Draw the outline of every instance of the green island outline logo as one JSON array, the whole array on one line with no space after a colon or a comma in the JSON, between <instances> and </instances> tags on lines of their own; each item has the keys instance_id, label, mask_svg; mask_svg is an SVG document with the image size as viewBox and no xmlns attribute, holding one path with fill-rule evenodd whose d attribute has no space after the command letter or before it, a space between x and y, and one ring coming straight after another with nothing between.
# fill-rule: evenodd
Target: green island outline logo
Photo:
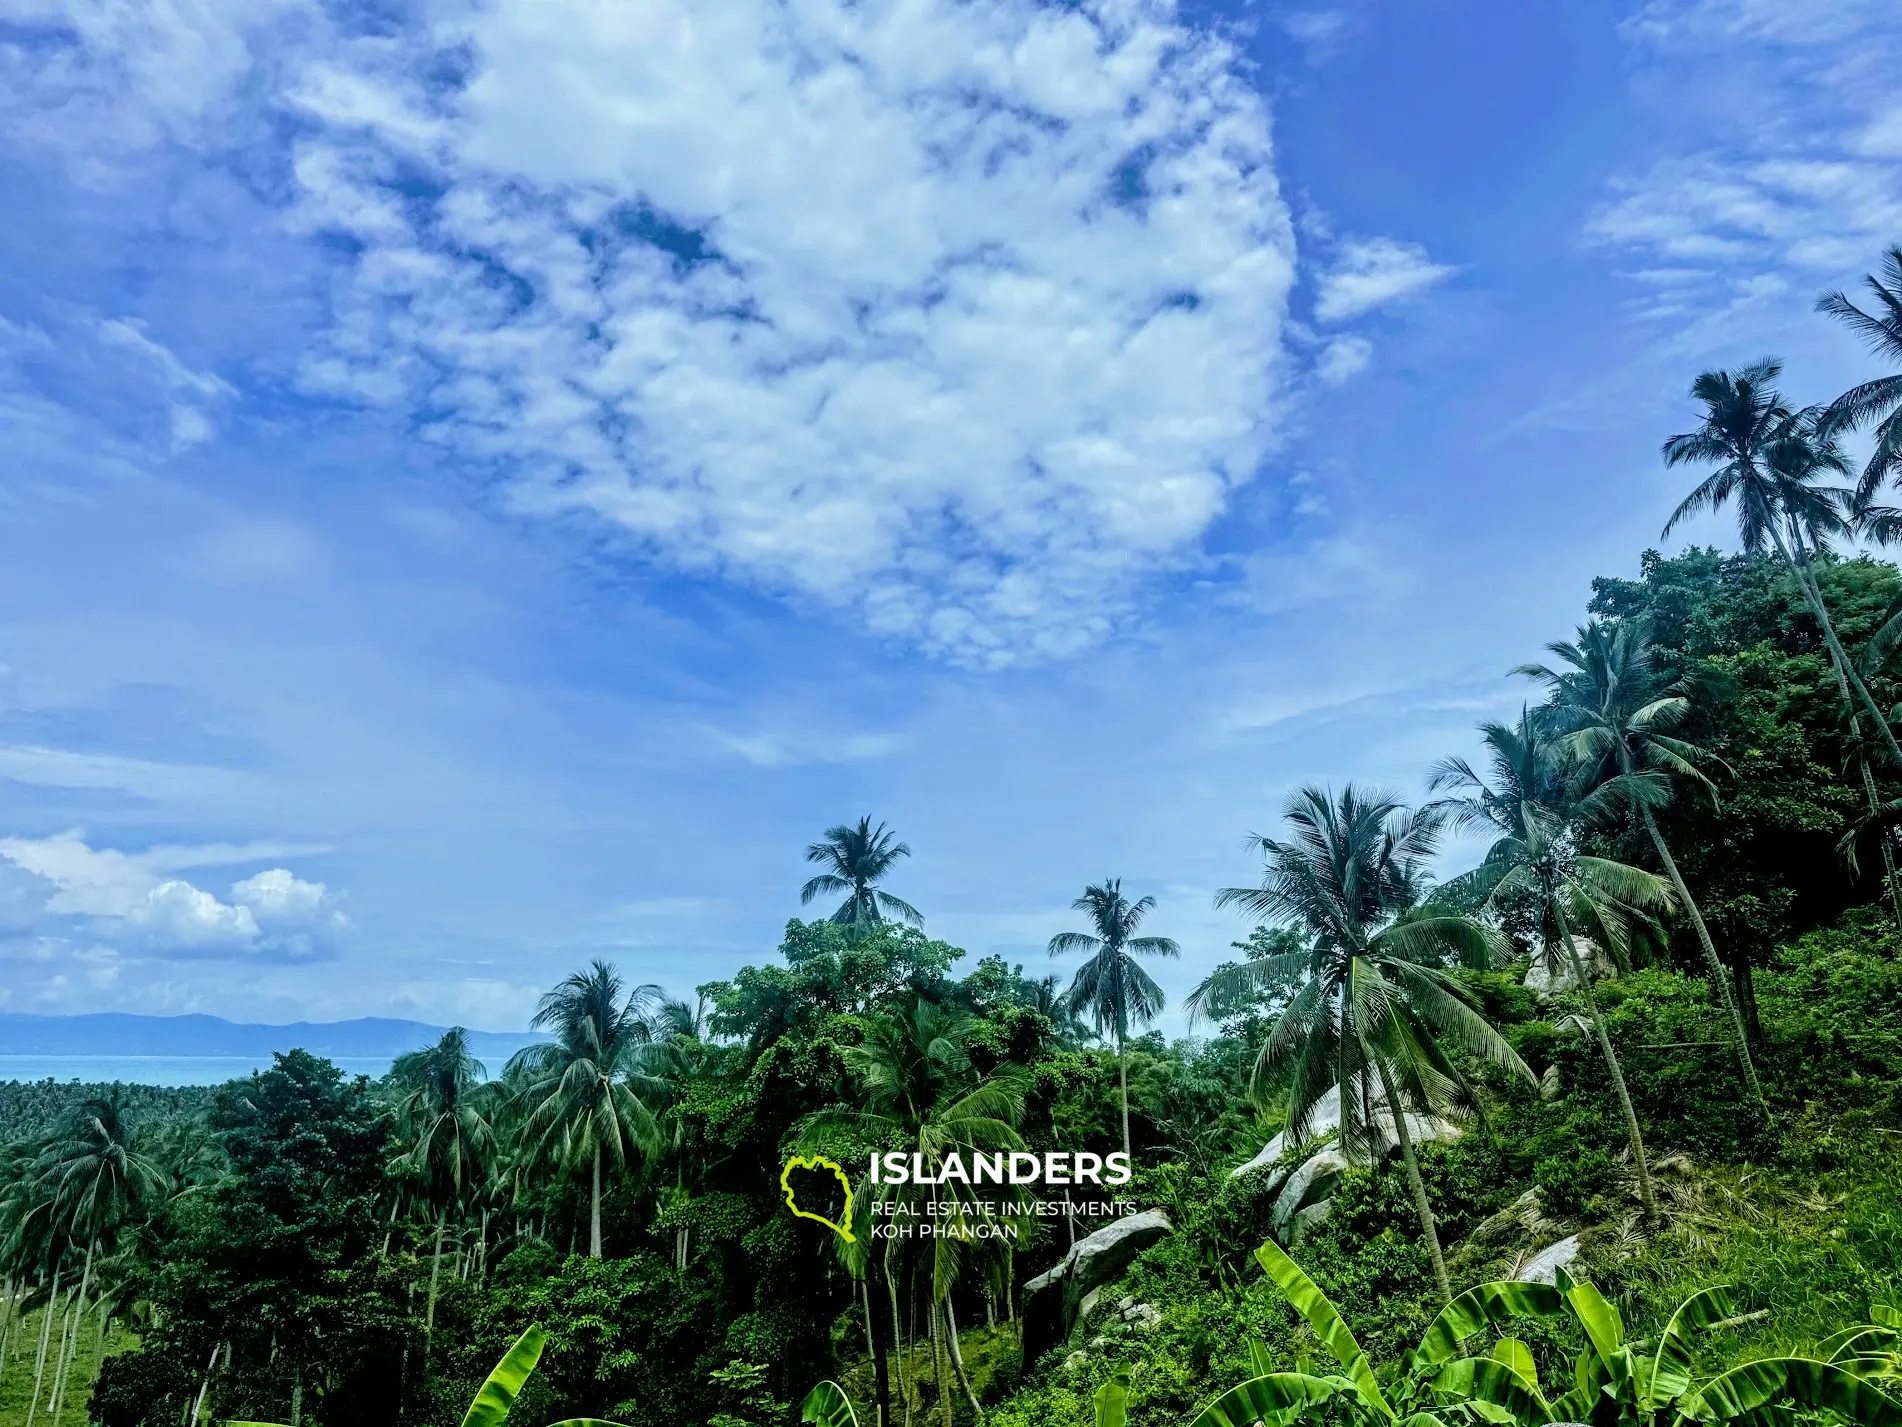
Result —
<instances>
[{"instance_id":1,"label":"green island outline logo","mask_svg":"<svg viewBox=\"0 0 1902 1427\"><path fill-rule=\"evenodd\" d=\"M840 1165L823 1155L796 1156L788 1160L779 1177L779 1183L788 1207L795 1216L815 1221L832 1229L848 1242L856 1242L855 1237L848 1226L851 1222L854 1193L850 1179ZM814 1170L829 1169L840 1183L844 1191L843 1225L824 1216L801 1209L796 1202L796 1192L789 1181L793 1170L802 1168Z\"/></svg>"}]
</instances>

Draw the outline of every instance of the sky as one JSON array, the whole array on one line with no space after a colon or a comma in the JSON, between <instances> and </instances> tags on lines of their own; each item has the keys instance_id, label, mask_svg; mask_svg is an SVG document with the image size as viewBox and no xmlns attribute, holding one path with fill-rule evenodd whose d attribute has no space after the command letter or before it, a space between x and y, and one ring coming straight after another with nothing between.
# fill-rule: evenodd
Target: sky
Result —
<instances>
[{"instance_id":1,"label":"sky","mask_svg":"<svg viewBox=\"0 0 1902 1427\"><path fill-rule=\"evenodd\" d=\"M1688 481L1657 458L1698 371L1780 354L1794 400L1821 401L1877 369L1813 301L1858 280L1902 234L1902 13L1888 0L1388 0L1296 7L1241 0L0 0L0 926L0 1010L211 1012L253 1022L384 1014L503 1030L525 1026L540 990L595 956L678 994L771 956L824 829L869 813L913 849L889 882L942 938L1040 974L1084 884L1117 875L1184 952L1158 976L1176 1002L1248 929L1212 897L1259 874L1246 848L1300 783L1366 783L1420 799L1425 769L1527 696L1507 672L1582 620L1594 575L1632 576ZM1671 542L1727 540L1714 520Z\"/></svg>"}]
</instances>

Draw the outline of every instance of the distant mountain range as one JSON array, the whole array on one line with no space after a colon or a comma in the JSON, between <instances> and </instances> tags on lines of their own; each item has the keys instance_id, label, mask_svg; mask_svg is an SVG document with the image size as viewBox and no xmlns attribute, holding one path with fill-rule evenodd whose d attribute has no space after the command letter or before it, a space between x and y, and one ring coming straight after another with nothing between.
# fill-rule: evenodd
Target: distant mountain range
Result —
<instances>
[{"instance_id":1,"label":"distant mountain range","mask_svg":"<svg viewBox=\"0 0 1902 1427\"><path fill-rule=\"evenodd\" d=\"M0 1056L70 1056L263 1057L272 1052L300 1048L318 1055L336 1058L391 1057L429 1045L441 1037L445 1028L413 1021L376 1017L330 1022L301 1022L285 1025L243 1024L208 1015L157 1016L121 1013L101 1013L66 1016L0 1012ZM469 1031L471 1050L495 1074L509 1055L546 1037L530 1032Z\"/></svg>"}]
</instances>

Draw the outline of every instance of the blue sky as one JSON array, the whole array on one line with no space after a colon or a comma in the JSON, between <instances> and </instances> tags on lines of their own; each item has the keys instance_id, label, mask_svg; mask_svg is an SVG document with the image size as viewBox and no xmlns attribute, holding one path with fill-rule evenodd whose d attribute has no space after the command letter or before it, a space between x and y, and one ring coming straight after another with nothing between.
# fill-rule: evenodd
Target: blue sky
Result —
<instances>
[{"instance_id":1,"label":"blue sky","mask_svg":"<svg viewBox=\"0 0 1902 1427\"><path fill-rule=\"evenodd\" d=\"M388 1013L502 1029L525 1023L537 991L591 955L679 991L771 954L822 828L869 811L916 850L893 883L945 938L1034 968L1085 881L1120 874L1186 951L1162 980L1178 996L1244 932L1210 897L1255 872L1241 846L1299 781L1367 780L1418 797L1422 770L1521 697L1502 672L1572 629L1596 573L1631 574L1683 486L1656 458L1698 369L1782 353L1796 398L1823 399L1869 371L1855 344L1809 311L1902 236L1902 12L1878 2L1430 0L1296 7L1131 0L456 0L319 5L297 0L0 1L0 778L0 1003L10 1010L210 1011L250 1020Z\"/></svg>"}]
</instances>

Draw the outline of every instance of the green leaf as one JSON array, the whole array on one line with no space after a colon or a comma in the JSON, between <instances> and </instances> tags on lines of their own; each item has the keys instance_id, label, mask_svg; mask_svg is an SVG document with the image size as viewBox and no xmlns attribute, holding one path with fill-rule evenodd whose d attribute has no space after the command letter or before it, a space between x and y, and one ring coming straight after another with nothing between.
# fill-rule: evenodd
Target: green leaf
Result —
<instances>
[{"instance_id":1,"label":"green leaf","mask_svg":"<svg viewBox=\"0 0 1902 1427\"><path fill-rule=\"evenodd\" d=\"M1257 1377L1270 1375L1275 1371L1272 1358L1266 1344L1259 1339L1250 1339L1249 1350L1251 1364ZM1303 1364L1300 1371L1307 1372L1307 1366Z\"/></svg>"},{"instance_id":2,"label":"green leaf","mask_svg":"<svg viewBox=\"0 0 1902 1427\"><path fill-rule=\"evenodd\" d=\"M462 1421L462 1427L501 1427L523 1385L534 1370L543 1351L546 1335L539 1325L530 1325L494 1368L472 1402Z\"/></svg>"},{"instance_id":3,"label":"green leaf","mask_svg":"<svg viewBox=\"0 0 1902 1427\"><path fill-rule=\"evenodd\" d=\"M1562 1311L1565 1301L1558 1289L1543 1284L1511 1282L1482 1283L1456 1297L1444 1308L1423 1336L1413 1354L1413 1366L1418 1372L1455 1357L1461 1342L1488 1328L1519 1317L1548 1316Z\"/></svg>"},{"instance_id":4,"label":"green leaf","mask_svg":"<svg viewBox=\"0 0 1902 1427\"><path fill-rule=\"evenodd\" d=\"M1643 1404L1656 1411L1689 1391L1692 1382L1691 1333L1710 1328L1719 1322L1735 1315L1736 1309L1728 1288L1715 1285L1689 1297L1675 1311L1660 1338L1643 1391Z\"/></svg>"},{"instance_id":5,"label":"green leaf","mask_svg":"<svg viewBox=\"0 0 1902 1427\"><path fill-rule=\"evenodd\" d=\"M1391 1419L1395 1414L1381 1393L1369 1361L1331 1302L1293 1260L1270 1240L1255 1251L1258 1262L1341 1365L1368 1407Z\"/></svg>"},{"instance_id":6,"label":"green leaf","mask_svg":"<svg viewBox=\"0 0 1902 1427\"><path fill-rule=\"evenodd\" d=\"M814 1423L821 1427L857 1427L856 1415L849 1399L839 1385L830 1380L823 1380L808 1393L802 1403L800 1419L801 1423Z\"/></svg>"},{"instance_id":7,"label":"green leaf","mask_svg":"<svg viewBox=\"0 0 1902 1427\"><path fill-rule=\"evenodd\" d=\"M1250 1379L1229 1390L1203 1408L1190 1423L1190 1427L1247 1427L1255 1422L1270 1421L1328 1401L1343 1387L1353 1391L1353 1385L1342 1380L1317 1377L1296 1373L1276 1373Z\"/></svg>"},{"instance_id":8,"label":"green leaf","mask_svg":"<svg viewBox=\"0 0 1902 1427\"><path fill-rule=\"evenodd\" d=\"M1495 1406L1524 1422L1544 1422L1550 1414L1535 1382L1527 1379L1506 1362L1491 1358L1462 1358L1447 1364L1433 1380L1431 1386L1446 1406L1464 1400Z\"/></svg>"},{"instance_id":9,"label":"green leaf","mask_svg":"<svg viewBox=\"0 0 1902 1427\"><path fill-rule=\"evenodd\" d=\"M626 1427L626 1425L604 1419L590 1418L572 1418L549 1424L548 1427Z\"/></svg>"},{"instance_id":10,"label":"green leaf","mask_svg":"<svg viewBox=\"0 0 1902 1427\"><path fill-rule=\"evenodd\" d=\"M1120 1372L1115 1374L1098 1388L1094 1396L1096 1427L1125 1427L1127 1419L1127 1406L1129 1378L1127 1373Z\"/></svg>"},{"instance_id":11,"label":"green leaf","mask_svg":"<svg viewBox=\"0 0 1902 1427\"><path fill-rule=\"evenodd\" d=\"M1537 1368L1529 1347L1522 1341L1515 1338L1502 1338L1494 1345L1489 1356L1507 1366L1535 1387L1537 1383Z\"/></svg>"},{"instance_id":12,"label":"green leaf","mask_svg":"<svg viewBox=\"0 0 1902 1427\"><path fill-rule=\"evenodd\" d=\"M1902 1309L1883 1304L1876 1304L1871 1308L1871 1319L1873 1323L1902 1331Z\"/></svg>"},{"instance_id":13,"label":"green leaf","mask_svg":"<svg viewBox=\"0 0 1902 1427\"><path fill-rule=\"evenodd\" d=\"M1575 1282L1565 1293L1566 1300L1585 1329L1597 1356L1611 1373L1618 1374L1622 1362L1623 1332L1622 1321L1616 1309L1588 1282Z\"/></svg>"},{"instance_id":14,"label":"green leaf","mask_svg":"<svg viewBox=\"0 0 1902 1427\"><path fill-rule=\"evenodd\" d=\"M1811 1359L1788 1357L1756 1360L1731 1369L1706 1384L1680 1404L1680 1415L1701 1422L1756 1422L1767 1420L1782 1403L1831 1410L1864 1427L1902 1427L1902 1406L1883 1395L1871 1383L1838 1365Z\"/></svg>"}]
</instances>

